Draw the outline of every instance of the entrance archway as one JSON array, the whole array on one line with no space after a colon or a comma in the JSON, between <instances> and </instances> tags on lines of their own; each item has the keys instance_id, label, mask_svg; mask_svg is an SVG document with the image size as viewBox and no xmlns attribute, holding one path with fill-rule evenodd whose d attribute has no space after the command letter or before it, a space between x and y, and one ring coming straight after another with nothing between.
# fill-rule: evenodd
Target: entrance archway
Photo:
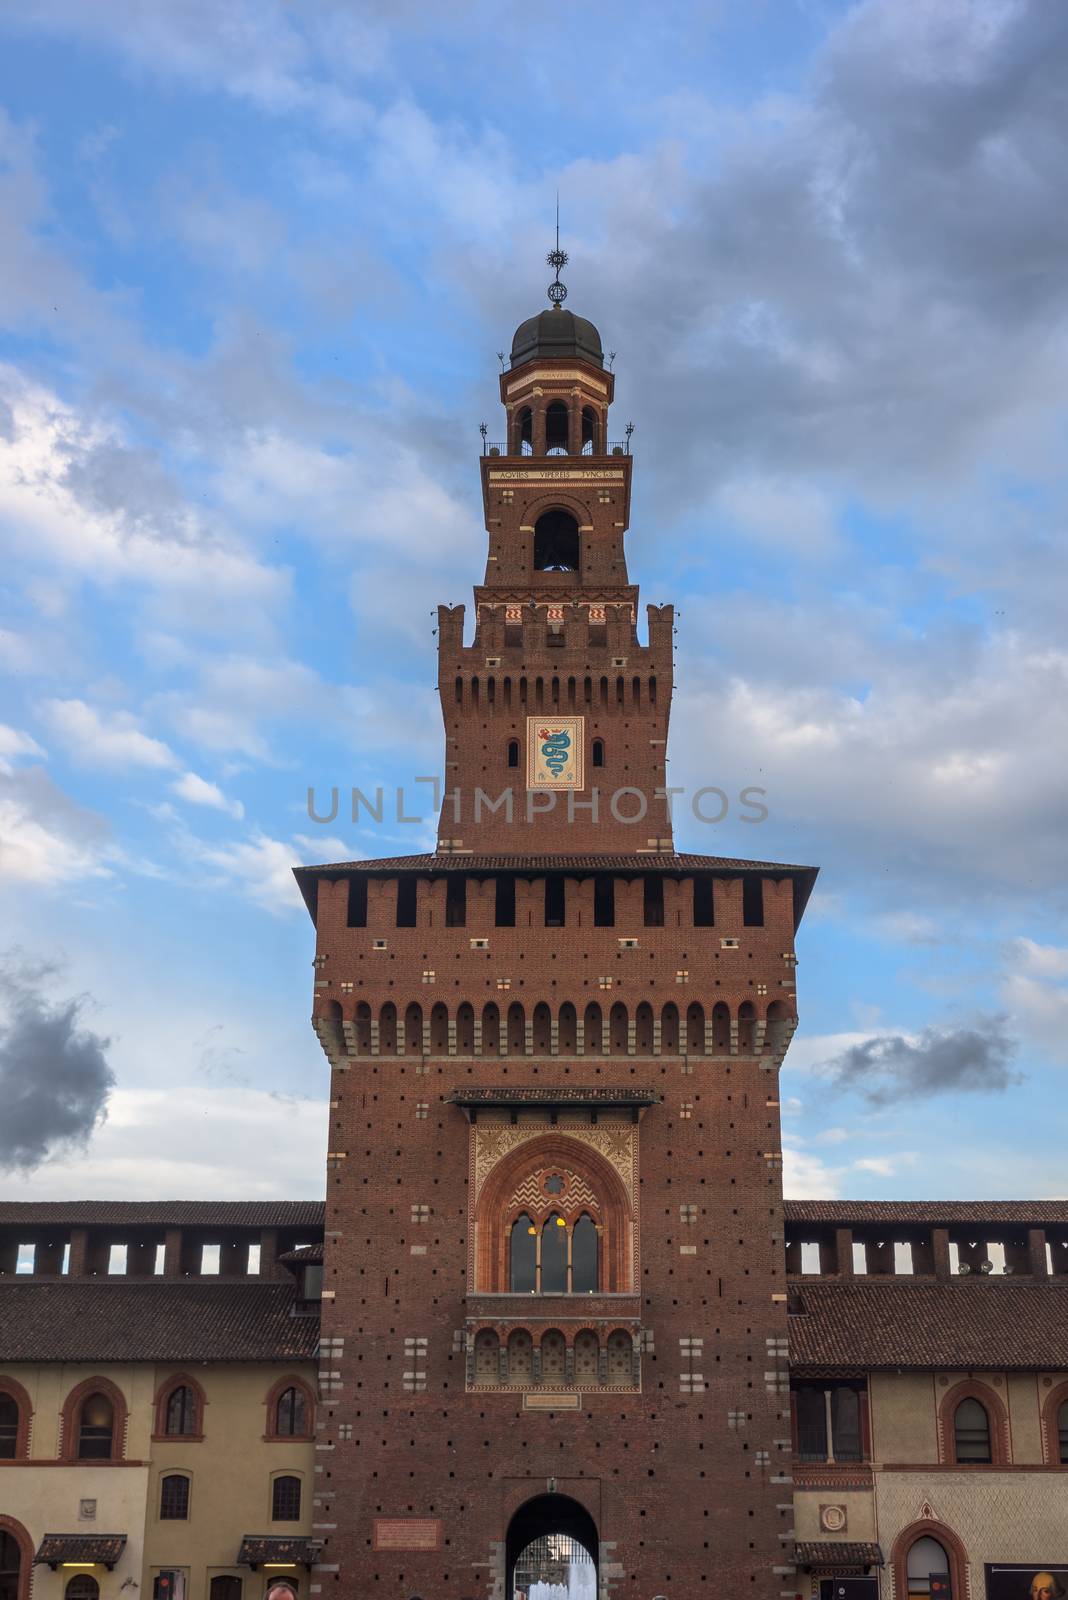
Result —
<instances>
[{"instance_id":1,"label":"entrance archway","mask_svg":"<svg viewBox=\"0 0 1068 1600\"><path fill-rule=\"evenodd\" d=\"M598 1533L593 1518L581 1504L565 1495L543 1494L525 1503L513 1517L508 1530L506 1545L507 1577L506 1600L542 1600L553 1591L545 1585L561 1586L569 1600L598 1600Z\"/></svg>"}]
</instances>

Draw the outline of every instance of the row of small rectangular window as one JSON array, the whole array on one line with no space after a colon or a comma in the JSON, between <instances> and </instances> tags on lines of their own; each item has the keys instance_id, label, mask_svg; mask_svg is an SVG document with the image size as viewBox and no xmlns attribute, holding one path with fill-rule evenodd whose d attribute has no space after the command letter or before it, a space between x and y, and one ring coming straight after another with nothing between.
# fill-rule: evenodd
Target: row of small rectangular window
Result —
<instances>
[{"instance_id":1,"label":"row of small rectangular window","mask_svg":"<svg viewBox=\"0 0 1068 1600\"><path fill-rule=\"evenodd\" d=\"M466 927L468 874L458 871L449 873L446 879L445 924L449 927ZM561 928L566 922L565 874L551 872L544 877L544 925ZM691 880L693 927L714 927L714 879L699 875ZM595 874L594 879L594 926L611 927L615 925L615 878L610 874ZM495 877L495 926L513 928L516 924L516 877L509 874ZM646 927L664 926L664 877L657 874L646 874L643 880L643 919ZM400 928L417 926L417 880L414 876L397 879L396 924ZM743 881L743 921L746 926L764 926L763 882L759 877L745 876ZM368 879L362 874L349 879L347 926L367 927Z\"/></svg>"},{"instance_id":2,"label":"row of small rectangular window","mask_svg":"<svg viewBox=\"0 0 1068 1600\"><path fill-rule=\"evenodd\" d=\"M182 1521L189 1519L191 1480L186 1474L172 1473L161 1478L159 1519ZM271 1521L276 1522L295 1522L301 1519L302 1484L298 1477L285 1475L274 1478L271 1485Z\"/></svg>"}]
</instances>

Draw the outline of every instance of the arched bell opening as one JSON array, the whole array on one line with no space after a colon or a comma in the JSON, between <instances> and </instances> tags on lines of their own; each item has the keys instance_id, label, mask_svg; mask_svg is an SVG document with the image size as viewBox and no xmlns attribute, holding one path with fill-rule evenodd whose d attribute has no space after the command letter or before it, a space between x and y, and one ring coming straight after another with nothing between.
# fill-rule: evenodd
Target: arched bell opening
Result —
<instances>
[{"instance_id":1,"label":"arched bell opening","mask_svg":"<svg viewBox=\"0 0 1068 1600\"><path fill-rule=\"evenodd\" d=\"M573 515L561 509L553 509L545 512L536 520L534 534L534 571L578 573L580 564L580 547L578 523Z\"/></svg>"},{"instance_id":2,"label":"arched bell opening","mask_svg":"<svg viewBox=\"0 0 1068 1600\"><path fill-rule=\"evenodd\" d=\"M592 1516L578 1501L561 1494L543 1494L525 1503L512 1518L506 1538L506 1600L528 1595L536 1584L557 1585L573 1600L596 1600L598 1589L598 1567L599 1545L597 1529Z\"/></svg>"},{"instance_id":3,"label":"arched bell opening","mask_svg":"<svg viewBox=\"0 0 1068 1600\"><path fill-rule=\"evenodd\" d=\"M583 407L581 417L582 443L582 454L600 454L599 430L596 414L592 407Z\"/></svg>"},{"instance_id":4,"label":"arched bell opening","mask_svg":"<svg viewBox=\"0 0 1068 1600\"><path fill-rule=\"evenodd\" d=\"M568 453L569 418L567 405L560 401L553 401L547 406L545 414L546 440L546 455L564 455Z\"/></svg>"}]
</instances>

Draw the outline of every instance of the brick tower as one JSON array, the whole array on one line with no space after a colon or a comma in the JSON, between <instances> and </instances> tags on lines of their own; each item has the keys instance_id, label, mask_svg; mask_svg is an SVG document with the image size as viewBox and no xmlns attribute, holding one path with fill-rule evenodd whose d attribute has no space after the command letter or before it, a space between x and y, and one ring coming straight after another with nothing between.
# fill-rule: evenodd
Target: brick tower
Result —
<instances>
[{"instance_id":1,"label":"brick tower","mask_svg":"<svg viewBox=\"0 0 1068 1600\"><path fill-rule=\"evenodd\" d=\"M436 854L302 868L296 873L317 929L314 1024L332 1067L316 1513L319 1593L399 1600L519 1600L539 1580L570 1583L574 1600L686 1600L793 1592L786 1313L777 1071L795 1025L793 934L816 874L811 869L675 853L663 771L672 685L672 608L648 607L648 643L642 644L624 555L633 457L609 436L613 384L596 327L564 310L557 255L552 307L519 326L501 383L507 439L486 446L480 463L489 549L469 646L461 608L439 610L439 684L446 735L446 780Z\"/></svg>"}]
</instances>

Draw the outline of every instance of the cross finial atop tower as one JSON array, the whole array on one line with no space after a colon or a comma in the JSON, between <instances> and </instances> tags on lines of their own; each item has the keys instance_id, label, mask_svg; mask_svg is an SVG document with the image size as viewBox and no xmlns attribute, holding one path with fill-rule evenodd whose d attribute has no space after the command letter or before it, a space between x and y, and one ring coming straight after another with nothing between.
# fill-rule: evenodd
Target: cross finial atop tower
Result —
<instances>
[{"instance_id":1,"label":"cross finial atop tower","mask_svg":"<svg viewBox=\"0 0 1068 1600\"><path fill-rule=\"evenodd\" d=\"M561 250L559 239L559 194L557 194L556 213L556 241L555 248L549 252L546 259L548 264L555 269L555 281L548 287L547 294L555 309L559 309L567 295L567 288L560 280L560 269L567 264L569 258L566 252Z\"/></svg>"}]
</instances>

